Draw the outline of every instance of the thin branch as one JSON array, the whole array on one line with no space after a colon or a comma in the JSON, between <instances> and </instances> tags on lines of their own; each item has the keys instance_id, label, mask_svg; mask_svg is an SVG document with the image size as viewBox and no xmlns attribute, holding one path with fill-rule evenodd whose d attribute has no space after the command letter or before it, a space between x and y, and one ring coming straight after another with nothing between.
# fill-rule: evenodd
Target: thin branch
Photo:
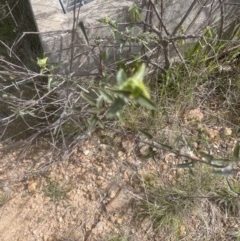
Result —
<instances>
[{"instance_id":1,"label":"thin branch","mask_svg":"<svg viewBox=\"0 0 240 241\"><path fill-rule=\"evenodd\" d=\"M219 0L220 6L221 18L220 22L219 37L218 35L219 39L220 39L222 35L223 31L224 21L225 20L224 13L224 5L222 5L222 0Z\"/></svg>"},{"instance_id":2,"label":"thin branch","mask_svg":"<svg viewBox=\"0 0 240 241\"><path fill-rule=\"evenodd\" d=\"M178 150L170 149L172 150L168 150L168 152L176 155L177 156L183 157L191 160L195 162L196 162L208 165L213 167L220 168L224 168L227 166L221 165L212 164L208 162L194 156L186 153L182 153ZM165 146L161 145L161 144L154 141L144 141L140 139L137 140L142 143L143 143L152 147L154 147L158 149L165 150L166 148Z\"/></svg>"},{"instance_id":3,"label":"thin branch","mask_svg":"<svg viewBox=\"0 0 240 241\"><path fill-rule=\"evenodd\" d=\"M153 9L157 16L161 24L161 25L163 28L166 34L169 36L170 34L167 29L165 25L164 24L159 12L158 11L155 5L152 0L148 0L151 2Z\"/></svg>"},{"instance_id":4,"label":"thin branch","mask_svg":"<svg viewBox=\"0 0 240 241\"><path fill-rule=\"evenodd\" d=\"M172 36L174 36L182 25L183 23L189 15L193 8L197 2L199 0L194 0L192 3L184 16L177 26L176 26L171 35Z\"/></svg>"}]
</instances>

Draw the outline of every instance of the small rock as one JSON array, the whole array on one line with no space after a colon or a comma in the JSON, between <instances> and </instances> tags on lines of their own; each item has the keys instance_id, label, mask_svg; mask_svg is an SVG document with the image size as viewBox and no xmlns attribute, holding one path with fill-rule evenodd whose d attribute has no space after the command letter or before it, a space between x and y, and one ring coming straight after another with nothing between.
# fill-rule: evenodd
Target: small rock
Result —
<instances>
[{"instance_id":1,"label":"small rock","mask_svg":"<svg viewBox=\"0 0 240 241\"><path fill-rule=\"evenodd\" d=\"M111 190L109 194L109 196L112 200L116 195L116 191L115 190Z\"/></svg>"},{"instance_id":2,"label":"small rock","mask_svg":"<svg viewBox=\"0 0 240 241\"><path fill-rule=\"evenodd\" d=\"M83 152L85 156L89 155L90 151L91 150L83 150Z\"/></svg>"},{"instance_id":3,"label":"small rock","mask_svg":"<svg viewBox=\"0 0 240 241\"><path fill-rule=\"evenodd\" d=\"M206 128L206 132L208 136L212 139L214 139L219 133L219 131L214 129L208 128Z\"/></svg>"},{"instance_id":4,"label":"small rock","mask_svg":"<svg viewBox=\"0 0 240 241\"><path fill-rule=\"evenodd\" d=\"M198 108L196 109L190 110L185 116L185 122L188 123L190 121L197 121L201 122L204 116L200 109Z\"/></svg>"},{"instance_id":5,"label":"small rock","mask_svg":"<svg viewBox=\"0 0 240 241\"><path fill-rule=\"evenodd\" d=\"M124 161L126 158L126 154L124 152L120 151L117 153L118 157L119 162L120 161Z\"/></svg>"},{"instance_id":6,"label":"small rock","mask_svg":"<svg viewBox=\"0 0 240 241\"><path fill-rule=\"evenodd\" d=\"M221 146L223 149L227 149L227 144L226 143L222 143Z\"/></svg>"},{"instance_id":7,"label":"small rock","mask_svg":"<svg viewBox=\"0 0 240 241\"><path fill-rule=\"evenodd\" d=\"M90 231L92 227L91 223L89 222L88 221L85 225L86 231Z\"/></svg>"},{"instance_id":8,"label":"small rock","mask_svg":"<svg viewBox=\"0 0 240 241\"><path fill-rule=\"evenodd\" d=\"M123 139L119 136L116 136L113 141L115 144L121 144L122 140Z\"/></svg>"},{"instance_id":9,"label":"small rock","mask_svg":"<svg viewBox=\"0 0 240 241\"><path fill-rule=\"evenodd\" d=\"M96 194L94 193L90 193L89 195L89 199L92 201L96 200Z\"/></svg>"},{"instance_id":10,"label":"small rock","mask_svg":"<svg viewBox=\"0 0 240 241\"><path fill-rule=\"evenodd\" d=\"M47 197L44 198L44 202L46 203L50 201L51 199L51 198L47 196Z\"/></svg>"},{"instance_id":11,"label":"small rock","mask_svg":"<svg viewBox=\"0 0 240 241\"><path fill-rule=\"evenodd\" d=\"M145 145L140 148L140 153L144 156L146 156L149 152L149 146L147 145Z\"/></svg>"},{"instance_id":12,"label":"small rock","mask_svg":"<svg viewBox=\"0 0 240 241\"><path fill-rule=\"evenodd\" d=\"M128 205L132 199L132 198L128 192L127 190L123 189L121 189L121 190L116 198L114 199L106 205L106 208L107 212L114 212L115 210L119 210L128 206Z\"/></svg>"},{"instance_id":13,"label":"small rock","mask_svg":"<svg viewBox=\"0 0 240 241\"><path fill-rule=\"evenodd\" d=\"M181 237L182 237L186 235L186 227L183 225L181 225L180 230L180 234L179 232L180 236Z\"/></svg>"},{"instance_id":14,"label":"small rock","mask_svg":"<svg viewBox=\"0 0 240 241\"><path fill-rule=\"evenodd\" d=\"M65 197L69 200L72 201L74 200L74 194L71 190L70 192L66 193Z\"/></svg>"},{"instance_id":15,"label":"small rock","mask_svg":"<svg viewBox=\"0 0 240 241\"><path fill-rule=\"evenodd\" d=\"M138 161L134 163L133 162L132 166L134 170L138 170L141 166L142 163L139 161Z\"/></svg>"},{"instance_id":16,"label":"small rock","mask_svg":"<svg viewBox=\"0 0 240 241\"><path fill-rule=\"evenodd\" d=\"M168 169L168 165L164 163L161 164L163 170L167 170Z\"/></svg>"},{"instance_id":17,"label":"small rock","mask_svg":"<svg viewBox=\"0 0 240 241\"><path fill-rule=\"evenodd\" d=\"M37 186L36 182L31 182L29 183L28 184L28 190L31 192L35 192L36 190L36 186Z\"/></svg>"},{"instance_id":18,"label":"small rock","mask_svg":"<svg viewBox=\"0 0 240 241\"><path fill-rule=\"evenodd\" d=\"M98 233L102 233L104 231L105 223L103 221L99 221L93 231L93 233L97 234Z\"/></svg>"},{"instance_id":19,"label":"small rock","mask_svg":"<svg viewBox=\"0 0 240 241\"><path fill-rule=\"evenodd\" d=\"M232 129L227 127L225 127L224 130L224 135L227 136L231 136L232 134Z\"/></svg>"},{"instance_id":20,"label":"small rock","mask_svg":"<svg viewBox=\"0 0 240 241\"><path fill-rule=\"evenodd\" d=\"M119 218L115 221L119 224L122 224L123 220L123 218Z\"/></svg>"},{"instance_id":21,"label":"small rock","mask_svg":"<svg viewBox=\"0 0 240 241\"><path fill-rule=\"evenodd\" d=\"M4 192L9 192L10 190L11 189L7 186L4 186L3 189Z\"/></svg>"},{"instance_id":22,"label":"small rock","mask_svg":"<svg viewBox=\"0 0 240 241\"><path fill-rule=\"evenodd\" d=\"M171 181L173 180L173 176L172 175L168 175L168 180Z\"/></svg>"}]
</instances>

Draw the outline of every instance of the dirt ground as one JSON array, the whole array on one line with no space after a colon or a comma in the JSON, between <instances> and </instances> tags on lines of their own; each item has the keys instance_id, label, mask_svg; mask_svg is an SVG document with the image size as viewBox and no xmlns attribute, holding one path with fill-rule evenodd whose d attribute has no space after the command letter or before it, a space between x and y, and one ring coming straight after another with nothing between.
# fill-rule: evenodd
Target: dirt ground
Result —
<instances>
[{"instance_id":1,"label":"dirt ground","mask_svg":"<svg viewBox=\"0 0 240 241\"><path fill-rule=\"evenodd\" d=\"M235 234L239 231L240 221L238 217L223 217L217 207L202 199L202 210L196 210L187 218L187 224L180 227L178 240L164 229L154 230L150 217L142 217L138 215L136 207L139 201L144 198L143 184L143 176L147 173L153 173L159 177L171 182L180 171L176 168L177 158L159 151L156 163L151 159L143 160L139 158L146 148L135 142L134 136L109 135L102 132L81 143L74 149L74 153L66 160L62 161L60 157L52 158L51 152L46 152L46 147L42 145L35 145L22 160L17 160L22 150L16 150L2 156L0 162L0 188L1 192L0 223L0 241L7 241L129 241L136 241L193 240L238 240ZM218 147L223 144L219 141L211 144L211 148Z\"/></svg>"}]
</instances>

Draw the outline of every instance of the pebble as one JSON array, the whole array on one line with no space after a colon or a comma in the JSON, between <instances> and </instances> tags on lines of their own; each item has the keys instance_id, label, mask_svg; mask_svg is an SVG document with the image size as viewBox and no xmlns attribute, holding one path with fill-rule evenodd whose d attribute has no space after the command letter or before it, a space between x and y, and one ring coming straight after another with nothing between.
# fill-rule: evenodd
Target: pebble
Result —
<instances>
[{"instance_id":1,"label":"pebble","mask_svg":"<svg viewBox=\"0 0 240 241\"><path fill-rule=\"evenodd\" d=\"M116 191L115 190L111 190L109 194L109 196L111 199L115 197L116 195Z\"/></svg>"},{"instance_id":2,"label":"pebble","mask_svg":"<svg viewBox=\"0 0 240 241\"><path fill-rule=\"evenodd\" d=\"M140 153L144 156L146 156L149 152L149 146L147 145L145 145L140 148Z\"/></svg>"},{"instance_id":3,"label":"pebble","mask_svg":"<svg viewBox=\"0 0 240 241\"><path fill-rule=\"evenodd\" d=\"M123 218L118 218L117 221L118 224L122 224L123 220Z\"/></svg>"},{"instance_id":4,"label":"pebble","mask_svg":"<svg viewBox=\"0 0 240 241\"><path fill-rule=\"evenodd\" d=\"M91 150L83 150L83 152L85 156L89 155L90 151Z\"/></svg>"},{"instance_id":5,"label":"pebble","mask_svg":"<svg viewBox=\"0 0 240 241\"><path fill-rule=\"evenodd\" d=\"M232 134L232 129L227 127L225 127L224 130L224 135L227 136L231 136Z\"/></svg>"}]
</instances>

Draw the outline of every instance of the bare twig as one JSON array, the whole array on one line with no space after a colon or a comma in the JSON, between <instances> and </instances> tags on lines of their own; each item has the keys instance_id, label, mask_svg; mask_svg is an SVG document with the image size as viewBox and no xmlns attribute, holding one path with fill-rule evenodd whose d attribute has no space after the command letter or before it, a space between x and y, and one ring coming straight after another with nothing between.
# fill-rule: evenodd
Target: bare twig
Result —
<instances>
[{"instance_id":1,"label":"bare twig","mask_svg":"<svg viewBox=\"0 0 240 241\"><path fill-rule=\"evenodd\" d=\"M174 36L182 25L191 12L193 8L197 2L199 0L194 0L192 3L184 16L175 28L172 33L171 36Z\"/></svg>"}]
</instances>

